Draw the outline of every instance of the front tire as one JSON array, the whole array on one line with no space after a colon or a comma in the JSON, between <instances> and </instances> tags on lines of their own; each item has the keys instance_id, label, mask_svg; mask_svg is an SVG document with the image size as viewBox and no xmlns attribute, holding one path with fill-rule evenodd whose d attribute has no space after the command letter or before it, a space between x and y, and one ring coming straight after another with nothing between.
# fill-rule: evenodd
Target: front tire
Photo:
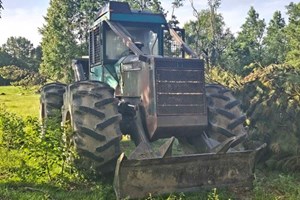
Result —
<instances>
[{"instance_id":1,"label":"front tire","mask_svg":"<svg viewBox=\"0 0 300 200\"><path fill-rule=\"evenodd\" d=\"M182 146L185 153L196 153L213 152L214 147L230 138L234 137L239 138L231 144L231 150L242 150L243 146L242 144L246 138L247 132L244 127L244 123L246 119L246 117L243 113L240 108L240 103L233 95L231 91L227 89L223 86L216 84L207 84L205 88L206 88L206 95L208 111L208 128L204 131L208 139L211 146L207 145L203 138L203 135L194 136L186 138L180 138L179 141Z\"/></svg>"},{"instance_id":2,"label":"front tire","mask_svg":"<svg viewBox=\"0 0 300 200\"><path fill-rule=\"evenodd\" d=\"M207 84L206 87L206 94L207 98L209 126L207 131L210 137L218 141L218 142L222 142L227 139L232 137L237 136L245 139L247 137L241 137L242 136L246 136L247 132L244 127L244 123L246 119L246 117L240 108L240 101L236 99L233 95L231 91L223 86L216 84ZM232 146L238 149L242 148L242 145L240 145L244 140L239 140Z\"/></svg>"},{"instance_id":3,"label":"front tire","mask_svg":"<svg viewBox=\"0 0 300 200\"><path fill-rule=\"evenodd\" d=\"M106 84L96 81L80 81L72 84L68 86L63 109L63 123L65 124L70 121L73 132L72 139L75 145L75 148L79 156L79 166L87 170L91 169L99 173L105 173L113 171L115 166L115 163L120 154L120 144L121 134L119 127L120 115L117 110L117 105L118 101L113 97L113 89Z\"/></svg>"}]
</instances>

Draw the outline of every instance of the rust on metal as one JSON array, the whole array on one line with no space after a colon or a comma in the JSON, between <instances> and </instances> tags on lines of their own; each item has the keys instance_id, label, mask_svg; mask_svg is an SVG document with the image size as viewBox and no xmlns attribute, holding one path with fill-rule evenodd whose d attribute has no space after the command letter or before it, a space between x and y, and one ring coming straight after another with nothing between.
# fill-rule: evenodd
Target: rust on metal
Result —
<instances>
[{"instance_id":1,"label":"rust on metal","mask_svg":"<svg viewBox=\"0 0 300 200\"><path fill-rule=\"evenodd\" d=\"M121 155L117 163L117 167L115 173L114 186L117 198L119 199L128 198L141 198L146 197L150 194L153 196L160 194L176 192L183 192L199 190L201 188L240 186L243 187L251 187L254 176L254 167L256 160L256 156L259 151L264 148L264 144L262 146L253 151L234 152L223 154L217 154L213 153L203 154L187 155L175 157L169 157L153 159L137 160L128 160L124 154Z\"/></svg>"}]
</instances>

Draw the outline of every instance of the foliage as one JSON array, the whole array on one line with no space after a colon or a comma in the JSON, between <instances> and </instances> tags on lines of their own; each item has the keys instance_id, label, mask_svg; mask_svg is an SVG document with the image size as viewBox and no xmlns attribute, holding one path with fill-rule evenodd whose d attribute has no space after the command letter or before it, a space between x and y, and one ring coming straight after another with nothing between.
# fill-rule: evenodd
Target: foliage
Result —
<instances>
[{"instance_id":1,"label":"foliage","mask_svg":"<svg viewBox=\"0 0 300 200\"><path fill-rule=\"evenodd\" d=\"M300 3L290 3L287 7L287 11L289 18L289 23L286 28L286 32L288 40L289 51L288 51L286 59L287 63L288 63L298 68L300 68L300 39L299 37L300 31L299 27L300 23Z\"/></svg>"},{"instance_id":2,"label":"foliage","mask_svg":"<svg viewBox=\"0 0 300 200\"><path fill-rule=\"evenodd\" d=\"M300 136L299 132L300 128L300 72L297 68L286 65L272 65L262 68L256 68L246 77L242 77L225 70L214 69L209 77L211 81L218 82L231 88L242 101L243 109L247 113L249 130L252 140L259 140L263 142L267 142L269 150L266 164L271 168L277 168L287 170L297 170L300 166Z\"/></svg>"},{"instance_id":3,"label":"foliage","mask_svg":"<svg viewBox=\"0 0 300 200\"><path fill-rule=\"evenodd\" d=\"M7 53L0 50L0 69L2 66L11 65L12 63L13 58ZM8 85L9 83L9 81L4 79L0 74L0 85Z\"/></svg>"},{"instance_id":4,"label":"foliage","mask_svg":"<svg viewBox=\"0 0 300 200\"><path fill-rule=\"evenodd\" d=\"M237 91L241 90L242 86L242 82L243 78L240 76L234 73L233 74L230 70L222 69L224 68L214 67L216 68L212 68L209 73L205 74L206 76L206 82L211 83L218 83L225 86L229 88L233 91Z\"/></svg>"},{"instance_id":5,"label":"foliage","mask_svg":"<svg viewBox=\"0 0 300 200\"><path fill-rule=\"evenodd\" d=\"M36 77L38 76L37 72L41 61L42 52L40 46L34 48L32 43L24 37L10 37L7 41L0 49L0 71L1 69L0 78L0 85L5 85L10 84L11 80L18 81L22 81L26 85L28 81L33 83L35 81L29 81L29 79L23 81L19 78L23 78L25 77L15 78L7 78L7 73L9 68L12 70L18 68L19 72L18 71L16 76L14 71L10 71L10 77L16 77L20 75L20 71L25 71L21 74L28 74L28 73L32 74L30 80L33 76ZM7 67L8 66L15 66L15 68Z\"/></svg>"},{"instance_id":6,"label":"foliage","mask_svg":"<svg viewBox=\"0 0 300 200\"><path fill-rule=\"evenodd\" d=\"M255 70L244 79L245 85L243 89L243 102L247 109L247 114L251 121L250 126L256 137L264 138L264 139L269 145L272 155L271 159L267 163L271 167L293 170L299 169L300 165L299 159L300 157L300 136L299 132L300 128L300 80L299 82L300 71L294 67L283 65L270 65L270 66L260 69Z\"/></svg>"},{"instance_id":7,"label":"foliage","mask_svg":"<svg viewBox=\"0 0 300 200\"><path fill-rule=\"evenodd\" d=\"M6 43L2 45L1 51L5 52L9 55L10 55L13 60L11 62L16 65L22 68L26 68L34 71L38 71L39 65L41 61L41 54L42 54L40 46L36 48L34 48L32 43L27 39L23 37L11 37L9 38L8 38Z\"/></svg>"},{"instance_id":8,"label":"foliage","mask_svg":"<svg viewBox=\"0 0 300 200\"><path fill-rule=\"evenodd\" d=\"M54 0L50 2L50 6L47 11L46 19L46 23L40 30L42 37L43 61L40 70L42 74L53 80L61 80L65 82L70 81L71 67L71 59L87 55L88 51L88 33L89 27L93 22L99 10L108 0L103 0L99 1L95 0L82 0L78 1L74 0Z\"/></svg>"},{"instance_id":9,"label":"foliage","mask_svg":"<svg viewBox=\"0 0 300 200\"><path fill-rule=\"evenodd\" d=\"M13 66L5 66L1 68L0 69L0 76L1 76L5 79L10 81L11 85L18 86L22 86L26 88L31 87L35 85L40 85L45 83L46 81L45 77L44 77L37 72L26 69L22 69L16 66L12 65Z\"/></svg>"},{"instance_id":10,"label":"foliage","mask_svg":"<svg viewBox=\"0 0 300 200\"><path fill-rule=\"evenodd\" d=\"M77 10L78 9L72 0L54 0L50 2L50 6L47 11L47 14L45 18L46 23L44 25L40 30L42 37L42 49L43 53L42 62L40 70L42 74L54 80L59 80L63 79L68 80L70 68L71 59L78 56L78 48L76 40L77 39L75 33L74 33L76 25L73 21L73 16L76 16Z\"/></svg>"},{"instance_id":11,"label":"foliage","mask_svg":"<svg viewBox=\"0 0 300 200\"><path fill-rule=\"evenodd\" d=\"M74 30L73 31L77 42L78 40L78 47L79 55L87 55L88 51L88 37L89 37L88 33L90 25L91 25L96 18L100 8L106 3L109 1L107 0L82 0L78 1L69 1L74 4L75 9L73 11L73 17L69 20L75 25L73 26Z\"/></svg>"},{"instance_id":12,"label":"foliage","mask_svg":"<svg viewBox=\"0 0 300 200\"><path fill-rule=\"evenodd\" d=\"M80 180L81 177L74 167L70 164L66 155L70 154L70 149L66 148L62 140L62 133L63 131L61 127L55 123L55 120L48 120L46 123L47 128L42 136L41 132L40 121L36 118L28 117L24 119L6 111L5 107L1 106L0 109L0 149L3 155L6 155L7 158L12 157L17 159L13 161L15 165L7 165L6 160L0 161L0 166L2 175L5 176L7 181L16 181L42 183L50 181L58 185L66 183L71 180L73 181Z\"/></svg>"},{"instance_id":13,"label":"foliage","mask_svg":"<svg viewBox=\"0 0 300 200\"><path fill-rule=\"evenodd\" d=\"M264 200L287 199L291 200L298 199L300 198L299 177L299 173L283 173L278 171L270 172L264 171L262 172L264 173L260 172L257 174L259 178L256 179L254 183L253 195L253 199L260 200Z\"/></svg>"},{"instance_id":14,"label":"foliage","mask_svg":"<svg viewBox=\"0 0 300 200\"><path fill-rule=\"evenodd\" d=\"M273 16L267 28L267 33L265 37L263 38L264 52L264 58L262 61L263 65L278 64L283 64L285 60L287 51L288 49L287 42L287 38L285 32L285 25L286 27L285 21L281 14L281 12L277 11L276 11Z\"/></svg>"},{"instance_id":15,"label":"foliage","mask_svg":"<svg viewBox=\"0 0 300 200\"><path fill-rule=\"evenodd\" d=\"M131 7L131 8L139 10L150 10L154 12L160 13L164 13L164 9L162 8L161 3L159 0L147 0L143 1L137 0L125 0L125 2L128 2Z\"/></svg>"},{"instance_id":16,"label":"foliage","mask_svg":"<svg viewBox=\"0 0 300 200\"><path fill-rule=\"evenodd\" d=\"M263 58L263 50L262 41L265 28L265 24L264 19L259 19L259 15L253 7L251 7L244 23L241 27L241 32L239 32L234 45L231 53L237 58L236 60L235 67L234 71L243 74L247 74L249 71L249 69L243 69L244 66L247 66L253 63L260 65Z\"/></svg>"},{"instance_id":17,"label":"foliage","mask_svg":"<svg viewBox=\"0 0 300 200\"><path fill-rule=\"evenodd\" d=\"M233 39L233 36L229 29L225 29L225 23L223 18L221 14L217 12L218 9L222 1L208 1L209 9L206 9L198 11L194 6L193 1L190 1L193 9L194 15L197 19L187 23L184 27L186 30L187 43L195 50L198 55L206 60L206 67L210 68L217 65L221 65L222 56L225 50L230 44Z\"/></svg>"},{"instance_id":18,"label":"foliage","mask_svg":"<svg viewBox=\"0 0 300 200\"><path fill-rule=\"evenodd\" d=\"M217 192L217 190L215 187L212 191L212 193L208 195L208 200L219 200L219 196Z\"/></svg>"},{"instance_id":19,"label":"foliage","mask_svg":"<svg viewBox=\"0 0 300 200\"><path fill-rule=\"evenodd\" d=\"M185 0L174 0L172 3L172 8L171 19L167 22L172 26L170 27L177 28L178 28L179 21L178 21L176 16L175 13L175 9L177 9L183 6L183 1ZM167 14L166 12L165 16Z\"/></svg>"},{"instance_id":20,"label":"foliage","mask_svg":"<svg viewBox=\"0 0 300 200\"><path fill-rule=\"evenodd\" d=\"M13 64L13 60L14 61L11 55L10 56L7 52L0 50L0 67Z\"/></svg>"}]
</instances>

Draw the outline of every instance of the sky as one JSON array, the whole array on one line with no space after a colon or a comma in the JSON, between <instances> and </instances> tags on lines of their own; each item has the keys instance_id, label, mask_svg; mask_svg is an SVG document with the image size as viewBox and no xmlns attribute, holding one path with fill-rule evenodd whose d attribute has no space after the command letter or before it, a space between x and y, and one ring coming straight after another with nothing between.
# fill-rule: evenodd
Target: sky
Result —
<instances>
[{"instance_id":1,"label":"sky","mask_svg":"<svg viewBox=\"0 0 300 200\"><path fill-rule=\"evenodd\" d=\"M0 45L4 44L10 36L18 37L21 36L26 38L32 42L36 46L40 44L42 36L38 33L38 28L42 27L45 22L44 17L46 15L50 0L2 0L4 9L1 13L2 18L0 20ZM233 33L237 33L244 22L251 5L252 5L259 14L260 19L264 18L267 24L272 17L275 10L279 10L287 20L286 11L285 6L289 4L292 0L222 0L219 12L223 15L226 25ZM190 5L190 0L185 0L183 7L175 10L175 14L179 20L181 26L188 21L197 19L193 15L193 11ZM194 5L198 10L207 8L207 0L194 0ZM172 9L170 5L171 0L161 0L163 8L171 13ZM294 0L292 1L299 4L300 0Z\"/></svg>"}]
</instances>

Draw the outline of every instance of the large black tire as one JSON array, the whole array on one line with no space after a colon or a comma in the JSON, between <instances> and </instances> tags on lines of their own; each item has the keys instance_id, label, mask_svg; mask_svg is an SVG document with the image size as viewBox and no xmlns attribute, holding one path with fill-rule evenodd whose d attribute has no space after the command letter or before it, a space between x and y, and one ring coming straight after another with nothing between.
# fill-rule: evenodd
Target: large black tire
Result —
<instances>
[{"instance_id":1,"label":"large black tire","mask_svg":"<svg viewBox=\"0 0 300 200\"><path fill-rule=\"evenodd\" d=\"M246 119L246 117L243 113L240 108L240 102L233 95L231 91L227 89L223 86L216 84L206 84L206 95L208 110L208 126L205 132L207 136L215 141L215 144L221 143L230 138L236 136L240 139L233 142L231 150L242 150L243 148L242 144L248 134L244 127L244 123ZM206 144L201 136L195 136L187 138L180 138L179 141L183 148L186 153L196 153L211 152L211 150Z\"/></svg>"},{"instance_id":2,"label":"large black tire","mask_svg":"<svg viewBox=\"0 0 300 200\"><path fill-rule=\"evenodd\" d=\"M61 109L63 105L63 96L65 92L66 88L66 85L61 83L50 83L43 86L40 93L41 94L40 99L40 119L43 121L48 118L54 117L58 117L58 121L61 121Z\"/></svg>"},{"instance_id":3,"label":"large black tire","mask_svg":"<svg viewBox=\"0 0 300 200\"><path fill-rule=\"evenodd\" d=\"M222 142L227 139L234 136L246 136L247 132L244 127L244 123L246 119L246 117L240 108L240 101L235 98L230 90L225 88L226 87L216 84L207 84L206 87L206 93L208 109L208 117L209 125L207 131L210 137L220 142ZM243 148L240 144L244 141L239 139L235 145L236 149ZM245 139L247 137L241 137Z\"/></svg>"},{"instance_id":4,"label":"large black tire","mask_svg":"<svg viewBox=\"0 0 300 200\"><path fill-rule=\"evenodd\" d=\"M120 145L121 133L119 129L119 122L121 117L117 110L118 100L114 98L113 93L114 93L113 89L106 84L96 81L81 81L69 85L66 92L63 109L63 123L66 124L70 122L74 134L70 137L75 145L75 149L80 157L77 161L78 166L86 170L91 170L101 174L113 171L115 167L115 163L120 154Z\"/></svg>"}]
</instances>

